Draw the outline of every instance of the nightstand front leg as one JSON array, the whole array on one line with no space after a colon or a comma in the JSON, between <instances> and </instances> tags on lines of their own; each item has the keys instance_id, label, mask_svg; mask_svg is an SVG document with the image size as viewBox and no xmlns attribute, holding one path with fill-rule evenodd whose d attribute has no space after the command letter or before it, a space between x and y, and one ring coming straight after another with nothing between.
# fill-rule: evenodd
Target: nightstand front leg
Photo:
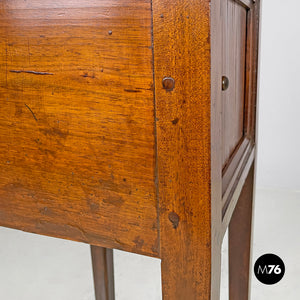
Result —
<instances>
[{"instance_id":1,"label":"nightstand front leg","mask_svg":"<svg viewBox=\"0 0 300 300\"><path fill-rule=\"evenodd\" d=\"M114 281L113 253L114 250L95 246L91 246L91 254L92 260L94 281L95 295L96 300L115 300Z\"/></svg>"},{"instance_id":2,"label":"nightstand front leg","mask_svg":"<svg viewBox=\"0 0 300 300\"><path fill-rule=\"evenodd\" d=\"M211 256L208 246L208 251L199 247L199 251L196 251L191 247L190 251L183 248L178 244L173 247L171 251L175 249L179 250L178 255L168 256L162 257L162 263L161 267L162 273L162 300L219 300L220 276L220 258L218 253L215 258L218 263L218 268L211 263ZM180 250L187 251L184 253Z\"/></svg>"}]
</instances>

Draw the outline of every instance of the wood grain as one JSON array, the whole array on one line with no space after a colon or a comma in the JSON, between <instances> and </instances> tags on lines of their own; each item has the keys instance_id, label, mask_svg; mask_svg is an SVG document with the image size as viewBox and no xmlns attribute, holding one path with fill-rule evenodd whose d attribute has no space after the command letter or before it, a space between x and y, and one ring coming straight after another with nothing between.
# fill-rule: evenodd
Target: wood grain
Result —
<instances>
[{"instance_id":1,"label":"wood grain","mask_svg":"<svg viewBox=\"0 0 300 300\"><path fill-rule=\"evenodd\" d=\"M211 287L211 169L210 119L211 79L210 60L210 1L203 0L197 1L181 1L153 0L153 21L155 80L156 114L156 121L158 152L158 172L160 227L160 246L162 262L162 272L163 300L186 299L210 299ZM172 77L175 82L175 87L172 91L168 91L163 88L162 81L164 77Z\"/></svg>"},{"instance_id":2,"label":"wood grain","mask_svg":"<svg viewBox=\"0 0 300 300\"><path fill-rule=\"evenodd\" d=\"M258 46L260 11L260 1L256 1L247 12L246 58L245 66L244 111L244 127L243 138L235 149L223 170L222 188L223 202L223 228L222 233L226 229L236 203L238 195L237 191L241 189L244 179L247 174L243 174L243 168L249 164L248 159L251 155L254 159L254 154L250 154L254 151L256 138L255 139L256 117L257 93L258 55ZM240 166L245 166L241 169L239 170ZM228 212L225 211L229 208Z\"/></svg>"},{"instance_id":3,"label":"wood grain","mask_svg":"<svg viewBox=\"0 0 300 300\"><path fill-rule=\"evenodd\" d=\"M255 155L255 114L257 79L257 44L259 0L254 4L249 0L140 0L64 0L60 1L40 0L9 0L0 2L0 112L0 225L37 233L91 243L95 266L111 251L97 246L119 249L162 258L163 300L219 300L221 247L222 238L237 204L242 189ZM231 84L226 92L221 91L221 77L228 76ZM234 227L247 226L240 217L232 223ZM104 281L97 287L105 286Z\"/></svg>"},{"instance_id":4,"label":"wood grain","mask_svg":"<svg viewBox=\"0 0 300 300\"><path fill-rule=\"evenodd\" d=\"M229 88L222 93L222 104L223 102L222 117L223 122L222 127L223 159L223 168L226 166L233 152L238 146L244 135L244 113L245 91L246 36L247 12L245 8L233 0L227 0L222 2L223 38L223 74L229 78Z\"/></svg>"},{"instance_id":5,"label":"wood grain","mask_svg":"<svg viewBox=\"0 0 300 300\"><path fill-rule=\"evenodd\" d=\"M151 1L116 0L110 1L69 1L8 0L0 3L0 97L1 101L0 132L0 225L109 247L157 256L157 207L155 195L155 154L151 20Z\"/></svg>"},{"instance_id":6,"label":"wood grain","mask_svg":"<svg viewBox=\"0 0 300 300\"><path fill-rule=\"evenodd\" d=\"M160 224L160 244L162 263L162 278L164 299L219 299L220 277L220 255L223 230L227 225L237 201L229 201L238 198L253 159L253 139L244 128L244 109L252 118L256 99L255 95L245 109L245 83L249 87L249 83L245 82L246 64L246 46L256 47L246 39L247 12L244 3L216 1L210 6L208 1L153 1L154 48L156 119L158 154L158 181ZM228 197L230 209L222 217L222 169L227 162L234 163L227 168L232 171L226 180L230 188ZM221 91L221 78L225 70L233 80L231 88L225 96ZM235 151L236 147L242 144L245 132L248 138L244 147ZM174 82L171 88L165 87L163 83L165 78ZM251 57L248 63L255 65ZM238 152L239 157L231 157ZM245 160L240 161L245 154Z\"/></svg>"}]
</instances>

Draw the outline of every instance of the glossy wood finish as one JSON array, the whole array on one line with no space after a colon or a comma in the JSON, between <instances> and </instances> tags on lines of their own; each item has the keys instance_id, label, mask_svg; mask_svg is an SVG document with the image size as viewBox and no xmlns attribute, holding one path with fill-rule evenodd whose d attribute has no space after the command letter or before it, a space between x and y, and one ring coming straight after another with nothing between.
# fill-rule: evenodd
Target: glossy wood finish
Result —
<instances>
[{"instance_id":1,"label":"glossy wood finish","mask_svg":"<svg viewBox=\"0 0 300 300\"><path fill-rule=\"evenodd\" d=\"M210 174L211 169L210 148L210 92L211 88L210 73L210 50L209 1L204 0L196 1L179 1L153 0L154 63L155 77L156 121L158 152L158 179L160 226L160 253L162 260L162 279L164 300L183 299L210 299L211 252L211 207ZM172 77L175 82L175 88L170 92L165 90L162 85L162 79L167 76ZM174 19L179 22L178 26L174 26Z\"/></svg>"},{"instance_id":2,"label":"glossy wood finish","mask_svg":"<svg viewBox=\"0 0 300 300\"><path fill-rule=\"evenodd\" d=\"M249 248L249 213L242 208L250 205L251 195L244 195L249 189L255 152L255 115L257 80L257 61L260 1L240 0L111 0L65 0L61 1L14 0L0 2L0 97L2 101L0 123L0 225L90 243L94 265L96 294L100 297L108 297L112 287L112 262L111 251L97 246L119 249L162 258L163 300L218 300L220 289L221 243L233 214L233 221L230 226L232 245L242 234L245 244L237 253ZM237 281L238 274L245 274L248 252L240 268L232 262L231 273L232 283ZM247 288L244 279L240 288L237 283L231 285L232 295L241 295L241 288ZM225 74L229 79L229 89L222 91L222 78ZM241 215L248 217L244 224Z\"/></svg>"},{"instance_id":3,"label":"glossy wood finish","mask_svg":"<svg viewBox=\"0 0 300 300\"><path fill-rule=\"evenodd\" d=\"M1 2L0 9L0 95L1 99L0 136L0 223L4 226L96 244L154 256L158 256L157 205L155 194L155 154L152 56L151 39L151 1L116 0L64 1L10 0Z\"/></svg>"},{"instance_id":4,"label":"glossy wood finish","mask_svg":"<svg viewBox=\"0 0 300 300\"><path fill-rule=\"evenodd\" d=\"M160 222L160 244L162 263L162 278L164 299L219 299L221 242L224 234L223 230L227 227L254 158L254 136L249 133L254 131L247 123L248 118L255 120L254 110L256 98L256 77L257 55L248 55L258 50L256 40L258 36L257 17L253 12L249 13L249 7L235 3L231 6L236 13L228 10L225 17L220 19L220 12L224 7L224 1L215 1L212 6L211 15L207 15L209 1L179 1L170 6L168 1L154 1L153 11L154 19L154 57L157 140L158 148L158 183ZM233 123L224 130L231 131L238 127L239 135L234 141L236 143L229 151L236 149L228 160L226 170L231 172L224 193L222 191L224 160L221 141L223 127L222 117L225 108L220 105L223 95L220 91L222 77L224 69L220 68L220 61L225 60L226 69L234 78L234 89L231 94L240 109L231 111L226 106L228 120ZM220 49L225 37L236 45L235 55L239 57L236 61L227 47L224 55ZM162 82L165 77L173 78L175 83L173 90L164 90ZM241 29L222 35L221 29L224 24L231 27L241 25ZM246 93L252 90L251 101L246 102ZM174 19L179 22L180 26L172 26ZM207 38L206 32L210 32L211 40ZM250 20L246 19L246 12L250 14ZM248 30L254 33L246 36ZM254 81L250 81L250 73Z\"/></svg>"},{"instance_id":5,"label":"glossy wood finish","mask_svg":"<svg viewBox=\"0 0 300 300\"><path fill-rule=\"evenodd\" d=\"M92 260L94 281L95 295L95 300L115 300L114 277L113 251L114 250L95 246L91 246L91 256Z\"/></svg>"},{"instance_id":6,"label":"glossy wood finish","mask_svg":"<svg viewBox=\"0 0 300 300\"><path fill-rule=\"evenodd\" d=\"M249 300L250 272L250 264L251 242L252 213L253 195L254 169L254 165L252 165L239 198L239 200L234 210L229 227L229 300Z\"/></svg>"}]
</instances>

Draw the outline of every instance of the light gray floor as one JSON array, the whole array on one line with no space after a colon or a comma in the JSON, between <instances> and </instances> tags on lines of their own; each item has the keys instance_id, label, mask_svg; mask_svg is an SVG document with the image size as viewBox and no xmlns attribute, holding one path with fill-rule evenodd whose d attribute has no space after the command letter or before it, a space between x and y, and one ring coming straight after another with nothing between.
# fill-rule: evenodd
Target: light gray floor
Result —
<instances>
[{"instance_id":1,"label":"light gray floor","mask_svg":"<svg viewBox=\"0 0 300 300\"><path fill-rule=\"evenodd\" d=\"M0 228L0 300L94 300L89 245L30 234L19 231L4 228ZM284 260L286 267L286 273L282 281L273 286L267 286L260 283L254 277L252 281L252 300L300 300L300 242L299 238L300 222L300 193L287 191L257 190L256 203L254 238L253 262L261 255L269 252L277 254ZM160 260L127 253L120 251L115 251L115 268L116 296L117 300L161 300L160 275ZM223 247L221 294L221 300L228 300L227 253L227 245L225 236Z\"/></svg>"}]
</instances>

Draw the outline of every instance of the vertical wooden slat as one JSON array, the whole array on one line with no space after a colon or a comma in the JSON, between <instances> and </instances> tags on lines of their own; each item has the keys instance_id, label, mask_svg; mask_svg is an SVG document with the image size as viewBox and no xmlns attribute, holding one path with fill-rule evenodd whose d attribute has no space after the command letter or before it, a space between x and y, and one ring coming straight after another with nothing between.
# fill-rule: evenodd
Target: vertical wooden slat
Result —
<instances>
[{"instance_id":1,"label":"vertical wooden slat","mask_svg":"<svg viewBox=\"0 0 300 300\"><path fill-rule=\"evenodd\" d=\"M160 224L160 253L162 261L163 300L186 299L192 300L201 299L210 299L211 291L211 275L212 243L211 220L211 86L210 21L210 1L206 0L191 1L185 0L153 0L153 9L154 58L156 113L157 147ZM164 77L172 77L175 83L173 90L163 88L162 82Z\"/></svg>"}]
</instances>

